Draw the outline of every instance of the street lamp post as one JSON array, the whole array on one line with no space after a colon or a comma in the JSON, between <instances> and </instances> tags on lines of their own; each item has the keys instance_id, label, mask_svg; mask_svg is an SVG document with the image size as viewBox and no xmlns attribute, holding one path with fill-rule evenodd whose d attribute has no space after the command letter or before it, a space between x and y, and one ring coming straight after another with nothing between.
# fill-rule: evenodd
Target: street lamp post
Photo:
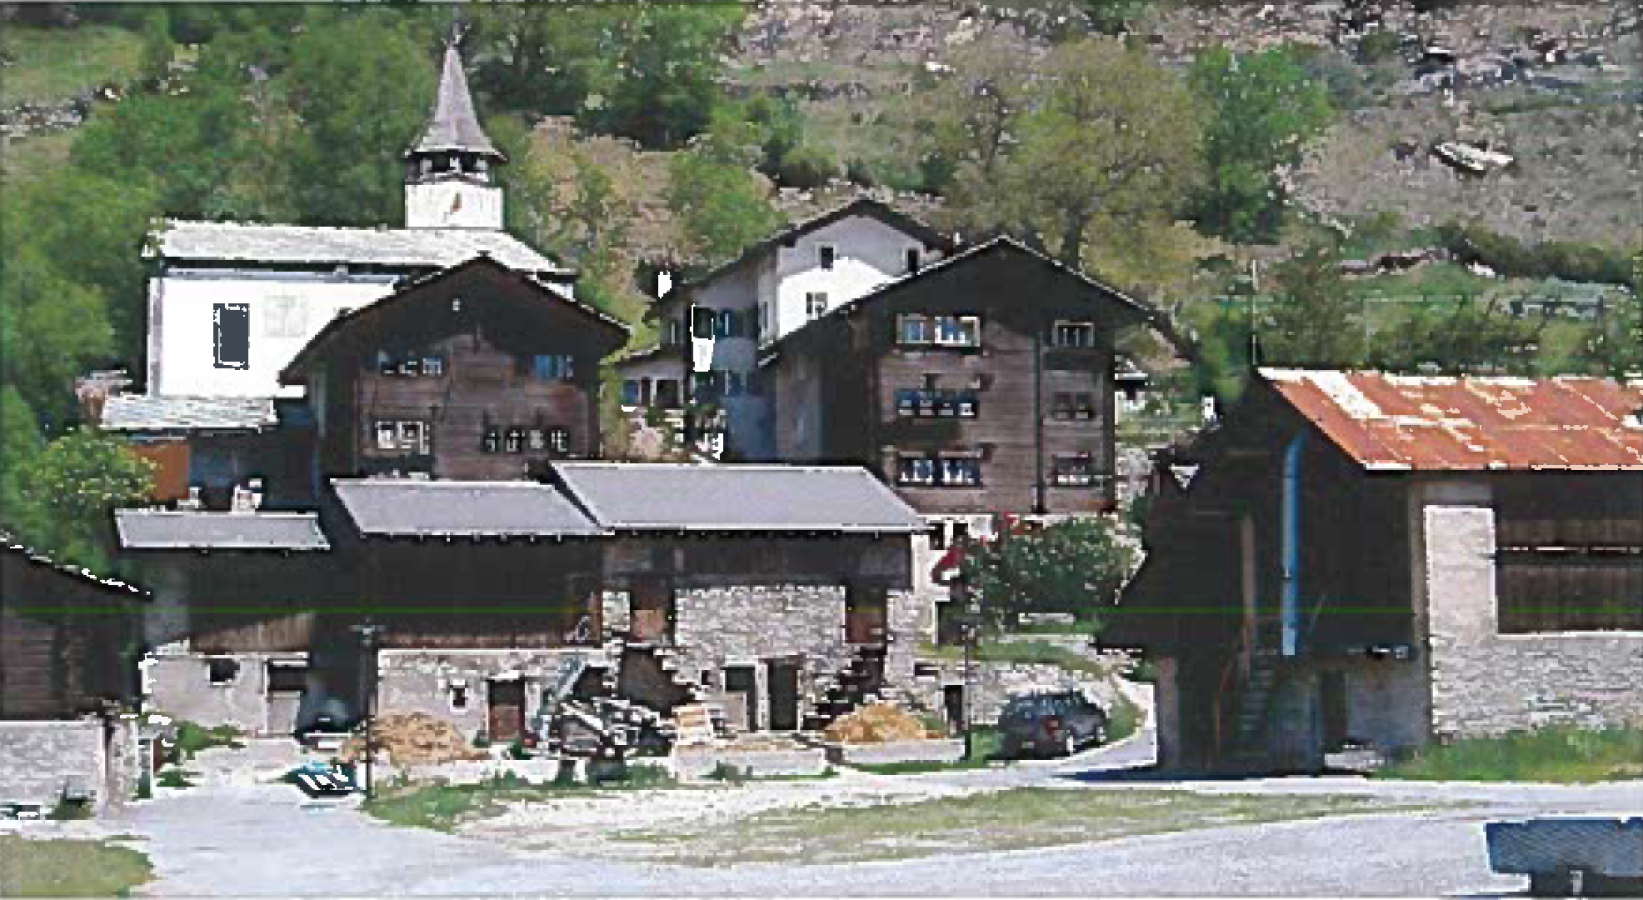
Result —
<instances>
[{"instance_id":1,"label":"street lamp post","mask_svg":"<svg viewBox=\"0 0 1643 900\"><path fill-rule=\"evenodd\" d=\"M375 641L380 629L374 622L368 620L353 628L360 636L367 661L366 682L362 706L365 723L365 791L367 800L374 798L374 785L373 768L375 751L373 734L377 672L377 658L375 650Z\"/></svg>"}]
</instances>

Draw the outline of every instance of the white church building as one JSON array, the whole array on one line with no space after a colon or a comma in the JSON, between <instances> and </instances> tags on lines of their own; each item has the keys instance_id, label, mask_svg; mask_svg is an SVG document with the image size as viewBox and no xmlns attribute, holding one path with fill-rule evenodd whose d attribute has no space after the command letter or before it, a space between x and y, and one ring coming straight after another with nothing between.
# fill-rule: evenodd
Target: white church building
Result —
<instances>
[{"instance_id":1,"label":"white church building","mask_svg":"<svg viewBox=\"0 0 1643 900\"><path fill-rule=\"evenodd\" d=\"M570 297L574 274L503 230L503 189L493 181L496 166L507 161L479 126L458 52L448 45L430 123L406 154L404 227L310 227L290 225L167 220L150 236L143 253L154 265L148 284L145 392L111 396L104 405L100 422L105 429L138 434L237 424L252 427L271 421L274 398L300 396L302 389L278 385L279 373L331 319L390 294L399 283L483 255L531 274Z\"/></svg>"}]
</instances>

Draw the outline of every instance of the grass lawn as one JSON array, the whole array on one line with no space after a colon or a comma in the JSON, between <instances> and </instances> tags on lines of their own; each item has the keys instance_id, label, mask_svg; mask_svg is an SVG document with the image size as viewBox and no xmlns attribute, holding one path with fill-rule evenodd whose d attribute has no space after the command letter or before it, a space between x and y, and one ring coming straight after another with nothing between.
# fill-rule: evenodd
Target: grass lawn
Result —
<instances>
[{"instance_id":1,"label":"grass lawn","mask_svg":"<svg viewBox=\"0 0 1643 900\"><path fill-rule=\"evenodd\" d=\"M612 790L635 790L678 787L678 783L660 767L638 764L629 766L627 780L604 783L596 787L576 782L534 782L509 774L479 783L462 785L433 784L384 789L360 807L364 812L393 825L425 828L449 833L464 822L501 815L509 804L569 796L593 796Z\"/></svg>"},{"instance_id":2,"label":"grass lawn","mask_svg":"<svg viewBox=\"0 0 1643 900\"><path fill-rule=\"evenodd\" d=\"M1643 728L1617 728L1598 730L1562 726L1512 733L1497 737L1465 739L1430 748L1409 761L1380 770L1375 776L1384 779L1481 781L1521 781L1575 784L1620 780L1643 779Z\"/></svg>"},{"instance_id":3,"label":"grass lawn","mask_svg":"<svg viewBox=\"0 0 1643 900\"><path fill-rule=\"evenodd\" d=\"M137 34L120 28L97 25L66 29L41 29L11 25L4 29L0 45L14 63L4 69L4 78L0 80L0 106L10 106L21 102L50 103L66 100L85 90L110 82L124 84L136 75L140 62L142 40Z\"/></svg>"},{"instance_id":4,"label":"grass lawn","mask_svg":"<svg viewBox=\"0 0 1643 900\"><path fill-rule=\"evenodd\" d=\"M959 852L989 852L1075 844L1206 827L1282 821L1417 808L1362 796L1252 796L1196 794L1184 791L1021 788L992 793L865 807L814 808L758 814L729 827L720 826L696 832L637 832L617 837L621 840L654 844L666 861L702 867L749 863L816 864L901 859Z\"/></svg>"},{"instance_id":5,"label":"grass lawn","mask_svg":"<svg viewBox=\"0 0 1643 900\"><path fill-rule=\"evenodd\" d=\"M53 839L31 840L12 835L0 835L0 895L60 897L77 896L122 896L152 878L152 869L145 855L133 849L112 845L105 841Z\"/></svg>"}]
</instances>

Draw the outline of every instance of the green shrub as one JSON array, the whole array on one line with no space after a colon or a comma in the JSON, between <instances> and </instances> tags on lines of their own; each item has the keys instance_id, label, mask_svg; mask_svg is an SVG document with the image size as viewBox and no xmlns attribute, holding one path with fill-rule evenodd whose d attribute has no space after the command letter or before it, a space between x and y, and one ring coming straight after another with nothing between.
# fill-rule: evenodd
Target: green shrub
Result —
<instances>
[{"instance_id":1,"label":"green shrub","mask_svg":"<svg viewBox=\"0 0 1643 900\"><path fill-rule=\"evenodd\" d=\"M214 747L243 748L244 744L237 740L241 733L231 725L221 725L208 728L189 721L182 721L177 724L176 733L176 750L181 761L190 760L200 752Z\"/></svg>"},{"instance_id":2,"label":"green shrub","mask_svg":"<svg viewBox=\"0 0 1643 900\"><path fill-rule=\"evenodd\" d=\"M1367 65L1373 65L1398 58L1401 47L1401 40L1398 34L1390 31L1376 31L1364 36L1358 43L1358 60Z\"/></svg>"},{"instance_id":3,"label":"green shrub","mask_svg":"<svg viewBox=\"0 0 1643 900\"><path fill-rule=\"evenodd\" d=\"M180 789L190 788L194 785L187 772L179 768L170 767L161 771L157 780L157 784L162 787Z\"/></svg>"},{"instance_id":4,"label":"green shrub","mask_svg":"<svg viewBox=\"0 0 1643 900\"><path fill-rule=\"evenodd\" d=\"M72 800L64 798L59 801L48 815L48 819L56 821L68 821L89 819L93 817L93 805L85 800Z\"/></svg>"},{"instance_id":5,"label":"green shrub","mask_svg":"<svg viewBox=\"0 0 1643 900\"><path fill-rule=\"evenodd\" d=\"M827 153L813 145L804 145L788 153L781 161L776 173L776 181L785 186L804 189L818 188L826 185L830 179L838 175L838 165Z\"/></svg>"}]
</instances>

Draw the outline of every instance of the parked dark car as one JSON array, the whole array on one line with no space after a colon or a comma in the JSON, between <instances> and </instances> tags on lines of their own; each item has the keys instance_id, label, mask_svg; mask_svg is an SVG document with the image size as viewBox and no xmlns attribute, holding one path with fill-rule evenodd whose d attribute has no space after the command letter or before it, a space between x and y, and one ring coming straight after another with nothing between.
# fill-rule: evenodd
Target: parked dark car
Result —
<instances>
[{"instance_id":1,"label":"parked dark car","mask_svg":"<svg viewBox=\"0 0 1643 900\"><path fill-rule=\"evenodd\" d=\"M1077 690L1020 696L1010 699L999 718L1003 755L1014 758L1028 751L1040 755L1071 755L1083 747L1103 743L1106 738L1108 718L1107 713Z\"/></svg>"}]
</instances>

